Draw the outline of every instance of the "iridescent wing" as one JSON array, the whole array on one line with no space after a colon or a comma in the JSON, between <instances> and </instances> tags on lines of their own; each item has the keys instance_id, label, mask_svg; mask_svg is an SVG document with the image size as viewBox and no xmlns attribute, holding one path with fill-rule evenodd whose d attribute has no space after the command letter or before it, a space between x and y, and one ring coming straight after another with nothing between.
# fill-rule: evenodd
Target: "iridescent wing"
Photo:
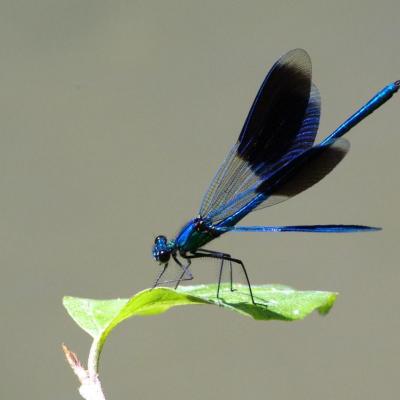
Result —
<instances>
[{"instance_id":1,"label":"iridescent wing","mask_svg":"<svg viewBox=\"0 0 400 400\"><path fill-rule=\"evenodd\" d=\"M209 215L209 220L213 221L214 215L225 215L224 218L212 223L213 227L230 227L234 225L247 214L261 205L266 206L273 205L292 197L317 183L333 170L345 156L349 150L350 146L348 141L342 138L330 143L317 145L307 149L276 170L270 172L256 187L241 195L242 196L251 198L237 211L230 211L236 209L236 204L241 202L241 198L234 198L227 202L223 208L212 211Z\"/></svg>"},{"instance_id":2,"label":"iridescent wing","mask_svg":"<svg viewBox=\"0 0 400 400\"><path fill-rule=\"evenodd\" d=\"M266 196L265 202L267 206L273 205L286 200L307 189L320 181L336 167L341 162L348 152L350 148L350 143L345 139L341 138L330 144L320 144L310 148L291 160L281 168L277 170L263 181L257 188L256 191Z\"/></svg>"},{"instance_id":3,"label":"iridescent wing","mask_svg":"<svg viewBox=\"0 0 400 400\"><path fill-rule=\"evenodd\" d=\"M312 147L318 129L320 113L320 98L318 90L311 82L311 59L303 49L295 49L282 56L274 65L265 79L256 97L237 141L218 171L203 199L199 212L200 216L214 223L218 222L231 215L240 209L258 195L257 189L271 174L308 149ZM266 207L268 203L260 203L257 208Z\"/></svg>"}]
</instances>

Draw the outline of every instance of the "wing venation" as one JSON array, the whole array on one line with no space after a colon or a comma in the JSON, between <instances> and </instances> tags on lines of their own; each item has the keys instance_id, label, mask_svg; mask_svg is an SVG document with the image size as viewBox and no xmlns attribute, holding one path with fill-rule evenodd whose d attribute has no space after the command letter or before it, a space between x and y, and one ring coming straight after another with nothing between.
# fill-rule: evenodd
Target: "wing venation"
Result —
<instances>
[{"instance_id":1,"label":"wing venation","mask_svg":"<svg viewBox=\"0 0 400 400\"><path fill-rule=\"evenodd\" d=\"M307 53L300 49L295 49L283 56L274 65L264 81L254 101L237 142L231 150L212 181L203 199L199 213L203 217L216 222L235 212L257 195L257 189L264 180L274 172L312 146L318 129L320 114L320 98L318 90L311 82L311 62Z\"/></svg>"}]
</instances>

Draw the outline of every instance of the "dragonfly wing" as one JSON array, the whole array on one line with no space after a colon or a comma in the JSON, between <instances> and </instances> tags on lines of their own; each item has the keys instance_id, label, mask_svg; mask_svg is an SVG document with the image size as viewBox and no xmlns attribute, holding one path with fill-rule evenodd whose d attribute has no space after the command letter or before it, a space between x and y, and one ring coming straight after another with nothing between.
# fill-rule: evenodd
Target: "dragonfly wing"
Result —
<instances>
[{"instance_id":1,"label":"dragonfly wing","mask_svg":"<svg viewBox=\"0 0 400 400\"><path fill-rule=\"evenodd\" d=\"M215 227L215 232L285 232L297 232L320 233L347 233L358 232L377 231L382 229L380 228L361 225L340 225L334 224L332 225L308 225L286 226L243 226L221 227Z\"/></svg>"},{"instance_id":2,"label":"dragonfly wing","mask_svg":"<svg viewBox=\"0 0 400 400\"><path fill-rule=\"evenodd\" d=\"M345 139L339 139L327 146L319 145L313 147L294 159L278 172L264 181L257 189L257 191L268 194L266 200L257 207L258 209L274 205L284 201L304 191L320 181L336 167L343 159L350 149L350 143Z\"/></svg>"},{"instance_id":3,"label":"dragonfly wing","mask_svg":"<svg viewBox=\"0 0 400 400\"><path fill-rule=\"evenodd\" d=\"M341 138L330 144L322 144L309 148L277 170L273 171L260 182L256 188L252 188L238 195L219 208L211 212L209 216L209 220L213 224L219 224L219 226L230 226L238 221L251 211L273 205L288 199L316 184L334 169L347 153L350 147L349 141ZM228 218L235 214L234 218ZM246 213L242 212L246 209ZM217 218L213 217L217 214Z\"/></svg>"},{"instance_id":4,"label":"dragonfly wing","mask_svg":"<svg viewBox=\"0 0 400 400\"><path fill-rule=\"evenodd\" d=\"M259 165L267 162L271 164L280 160L283 155L293 147L304 149L311 146L314 141L315 136L312 131L310 137L298 137L309 102L311 87L311 60L306 51L301 49L296 49L287 53L276 62L266 77L254 101L239 137L238 153L243 159L247 160L254 170L258 169Z\"/></svg>"},{"instance_id":5,"label":"dragonfly wing","mask_svg":"<svg viewBox=\"0 0 400 400\"><path fill-rule=\"evenodd\" d=\"M258 194L257 189L264 180L274 171L312 146L318 129L320 113L320 98L318 90L311 82L311 61L305 50L297 49L288 53L276 62L264 81L255 99L238 140L219 169L203 199L199 212L200 216L214 222L220 221L228 215L234 213Z\"/></svg>"}]
</instances>

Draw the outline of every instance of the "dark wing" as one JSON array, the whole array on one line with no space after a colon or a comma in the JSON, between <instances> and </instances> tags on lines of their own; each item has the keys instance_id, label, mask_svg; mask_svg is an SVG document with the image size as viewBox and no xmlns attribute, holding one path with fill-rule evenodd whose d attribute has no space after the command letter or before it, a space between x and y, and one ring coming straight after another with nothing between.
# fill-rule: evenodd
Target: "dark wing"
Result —
<instances>
[{"instance_id":1,"label":"dark wing","mask_svg":"<svg viewBox=\"0 0 400 400\"><path fill-rule=\"evenodd\" d=\"M280 169L266 179L258 186L257 191L266 195L266 199L263 205L268 206L274 205L286 200L307 189L320 181L336 167L343 159L350 149L350 144L346 139L340 138L331 144L325 145L319 144L307 150L297 157L293 159Z\"/></svg>"},{"instance_id":2,"label":"dark wing","mask_svg":"<svg viewBox=\"0 0 400 400\"><path fill-rule=\"evenodd\" d=\"M225 228L233 226L248 213L257 208L273 205L292 197L317 183L333 170L345 156L349 150L350 146L349 142L345 139L341 138L330 144L320 144L312 147L306 150L279 168L273 171L262 180L255 189L252 189L234 198L225 204L223 208L212 211L209 215L209 220L216 226ZM243 206L237 211L236 206L239 202ZM222 220L219 215L225 215ZM247 201L243 204L242 199ZM217 218L213 219L216 214ZM217 223L213 223L216 219Z\"/></svg>"},{"instance_id":3,"label":"dark wing","mask_svg":"<svg viewBox=\"0 0 400 400\"><path fill-rule=\"evenodd\" d=\"M318 129L320 113L320 99L318 90L311 82L311 61L307 53L301 49L296 49L287 53L276 62L265 79L255 99L238 140L219 169L203 199L199 212L200 216L215 223L234 213L258 195L257 189L266 177L312 146ZM260 204L259 208L265 205Z\"/></svg>"}]
</instances>

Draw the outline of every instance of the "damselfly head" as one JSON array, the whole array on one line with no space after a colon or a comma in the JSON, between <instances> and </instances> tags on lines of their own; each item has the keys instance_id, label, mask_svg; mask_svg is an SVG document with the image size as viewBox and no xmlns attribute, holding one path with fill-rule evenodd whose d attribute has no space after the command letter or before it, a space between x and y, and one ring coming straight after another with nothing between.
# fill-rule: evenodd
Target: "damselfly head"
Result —
<instances>
[{"instance_id":1,"label":"damselfly head","mask_svg":"<svg viewBox=\"0 0 400 400\"><path fill-rule=\"evenodd\" d=\"M162 235L160 235L155 238L153 249L152 252L154 259L160 263L160 264L164 264L168 262L170 258L172 249L170 245L169 245L166 237Z\"/></svg>"}]
</instances>

